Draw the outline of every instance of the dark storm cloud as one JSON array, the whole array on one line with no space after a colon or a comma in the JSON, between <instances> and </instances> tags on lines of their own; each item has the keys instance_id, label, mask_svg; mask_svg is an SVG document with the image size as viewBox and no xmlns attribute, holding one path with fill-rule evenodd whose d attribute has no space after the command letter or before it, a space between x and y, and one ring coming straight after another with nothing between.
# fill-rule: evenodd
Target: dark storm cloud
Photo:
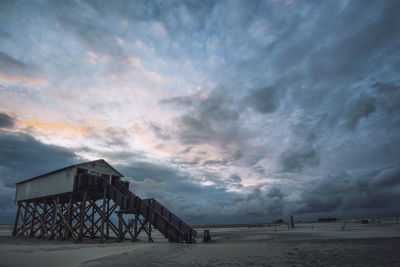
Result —
<instances>
[{"instance_id":1,"label":"dark storm cloud","mask_svg":"<svg viewBox=\"0 0 400 267\"><path fill-rule=\"evenodd\" d=\"M13 206L15 190L14 188L10 186L6 186L2 180L0 178L0 214L2 214L5 210L9 210L13 209ZM4 222L4 221L2 222L3 224Z\"/></svg>"},{"instance_id":2,"label":"dark storm cloud","mask_svg":"<svg viewBox=\"0 0 400 267\"><path fill-rule=\"evenodd\" d=\"M310 213L333 212L347 214L361 210L371 209L380 209L380 212L386 212L389 214L395 210L400 199L400 192L399 165L379 170L365 172L356 174L342 173L338 175L330 175L309 185L302 193L302 203L304 206L297 211L301 213Z\"/></svg>"},{"instance_id":3,"label":"dark storm cloud","mask_svg":"<svg viewBox=\"0 0 400 267\"><path fill-rule=\"evenodd\" d=\"M65 148L53 145L48 145L41 142L29 135L20 133L13 133L4 131L0 131L0 223L11 223L12 219L15 215L14 199L15 193L15 183L59 168L74 164L82 160L76 156L73 152Z\"/></svg>"},{"instance_id":4,"label":"dark storm cloud","mask_svg":"<svg viewBox=\"0 0 400 267\"><path fill-rule=\"evenodd\" d=\"M218 222L266 221L281 217L285 218L292 214L309 220L323 215L330 214L341 217L347 217L362 216L366 210L385 216L392 214L397 208L397 203L400 199L399 195L400 191L399 166L397 165L392 167L383 169L354 174L343 173L336 175L330 175L315 181L305 184L305 188L301 191L300 198L294 200L288 197L294 192L288 188L284 190L279 186L274 186L267 189L256 188L246 194L240 194L226 191L225 187L201 186L193 183L188 179L183 179L181 174L177 175L178 179L161 179L157 182L148 178L141 181L131 180L133 189L145 197L157 197L175 209L177 213L181 214L190 220L201 222L213 221L212 217L218 215ZM240 177L232 176L230 180L240 181ZM242 218L232 218L236 214L246 215ZM287 185L282 185L284 189Z\"/></svg>"},{"instance_id":5,"label":"dark storm cloud","mask_svg":"<svg viewBox=\"0 0 400 267\"><path fill-rule=\"evenodd\" d=\"M206 141L212 140L212 138L216 136L216 133L208 121L204 121L200 119L193 117L189 115L183 115L180 119L179 123L182 125L182 130L180 134L180 138L183 144L197 144L202 143Z\"/></svg>"},{"instance_id":6,"label":"dark storm cloud","mask_svg":"<svg viewBox=\"0 0 400 267\"><path fill-rule=\"evenodd\" d=\"M380 172L379 173L375 178L372 183L376 186L383 188L388 187L394 187L400 185L400 165L399 165L392 168L385 169Z\"/></svg>"},{"instance_id":7,"label":"dark storm cloud","mask_svg":"<svg viewBox=\"0 0 400 267\"><path fill-rule=\"evenodd\" d=\"M237 108L233 103L235 102L227 89L220 87L213 89L206 98L202 98L198 95L194 95L190 98L190 105L185 113L186 113L177 118L177 122L180 127L178 133L180 141L184 144L198 144L212 142L218 142L223 143L228 142L237 137L237 126L235 125L239 118L239 112ZM166 99L163 103L171 104L174 106L181 105L181 102L176 100Z\"/></svg>"},{"instance_id":8,"label":"dark storm cloud","mask_svg":"<svg viewBox=\"0 0 400 267\"><path fill-rule=\"evenodd\" d=\"M179 103L172 102L164 108L175 108L180 111L175 119L175 125L170 138L177 140L182 144L191 147L200 147L205 144L213 146L217 152L223 152L218 155L214 155L210 158L205 158L201 162L204 167L213 167L230 166L234 162L239 165L252 166L265 157L266 149L264 146L258 146L251 140L256 135L252 132L258 129L244 128L242 124L247 123L245 116L243 118L242 102L236 99L235 95L229 90L223 87L216 87L206 95L202 94L195 94L187 97L191 104L185 109L179 109ZM195 153L207 153L204 151L195 151ZM203 158L205 155L198 155Z\"/></svg>"},{"instance_id":9,"label":"dark storm cloud","mask_svg":"<svg viewBox=\"0 0 400 267\"><path fill-rule=\"evenodd\" d=\"M164 181L156 182L152 179L147 178L142 181L138 181L127 177L131 184L131 189L140 196L145 197L152 197L157 199L174 212L186 220L192 223L205 223L209 222L224 223L254 222L266 220L272 216L281 216L284 204L283 195L280 189L274 188L268 191L263 191L258 188L246 195L226 191L227 188L211 186L202 186L191 182L187 180L178 181L165 179ZM237 216L237 214L241 214L246 216Z\"/></svg>"},{"instance_id":10,"label":"dark storm cloud","mask_svg":"<svg viewBox=\"0 0 400 267\"><path fill-rule=\"evenodd\" d=\"M237 120L239 116L238 111L233 104L234 99L230 95L227 89L223 88L217 88L212 91L208 97L201 101L200 106L199 114L201 119L206 119L208 118L213 121L219 122L223 122L228 121L228 122Z\"/></svg>"},{"instance_id":11,"label":"dark storm cloud","mask_svg":"<svg viewBox=\"0 0 400 267\"><path fill-rule=\"evenodd\" d=\"M319 156L316 150L312 147L302 148L290 148L282 153L280 156L279 161L281 165L283 172L300 172L306 167L313 167L318 166L319 162Z\"/></svg>"},{"instance_id":12,"label":"dark storm cloud","mask_svg":"<svg viewBox=\"0 0 400 267\"><path fill-rule=\"evenodd\" d=\"M152 197L157 199L174 212L186 220L190 222L204 223L213 221L218 223L261 221L273 215L278 216L283 210L284 194L280 189L275 187L267 191L263 191L259 189L254 189L249 195L245 195L227 191L227 187L242 188L242 178L238 175L232 175L225 184L217 179L214 181L221 184L214 186L203 186L196 183L196 178L187 173L170 166L164 166L152 163L144 162L132 162L126 166L120 165L115 167L130 178L124 178L131 183L130 188L138 195L145 198ZM244 218L235 218L235 214L245 214ZM206 176L212 176L211 172Z\"/></svg>"},{"instance_id":13,"label":"dark storm cloud","mask_svg":"<svg viewBox=\"0 0 400 267\"><path fill-rule=\"evenodd\" d=\"M366 71L370 72L372 68L377 68L376 63L383 64L379 59L376 61L378 54L382 59L382 55L391 56L394 48L399 44L398 38L393 38L399 32L399 18L397 14L400 7L398 1L391 1L385 2L384 8L373 3L370 5L364 5L357 1L350 1L341 15L341 21L334 27L330 27L331 31L326 31L331 34L334 33L338 34L334 40L329 44L318 47L311 55L308 62L310 72L316 80L331 79L341 80L344 78L358 79ZM362 15L355 18L353 13L357 13ZM362 8L367 12L361 12ZM375 16L370 16L372 12ZM333 20L333 16L328 16ZM332 21L327 25L332 25Z\"/></svg>"},{"instance_id":14,"label":"dark storm cloud","mask_svg":"<svg viewBox=\"0 0 400 267\"><path fill-rule=\"evenodd\" d=\"M0 128L12 128L14 126L15 122L14 118L10 117L8 114L4 113L0 113Z\"/></svg>"},{"instance_id":15,"label":"dark storm cloud","mask_svg":"<svg viewBox=\"0 0 400 267\"><path fill-rule=\"evenodd\" d=\"M347 125L352 129L354 129L362 118L366 118L372 114L376 109L376 99L370 96L363 92L354 100L349 103L348 106L346 113L347 121Z\"/></svg>"},{"instance_id":16,"label":"dark storm cloud","mask_svg":"<svg viewBox=\"0 0 400 267\"><path fill-rule=\"evenodd\" d=\"M116 165L117 169L124 173L127 177L126 180L130 182L130 187L135 193L144 198L154 197L179 216L191 223L198 222L206 222L207 215L219 213L215 208L211 211L208 207L209 203L216 203L216 205L230 205L230 200L235 193L226 192L226 188L219 186L202 186L195 182L196 178L187 173L170 166L166 166L145 162L131 162L128 166ZM222 217L226 216L222 213Z\"/></svg>"},{"instance_id":17,"label":"dark storm cloud","mask_svg":"<svg viewBox=\"0 0 400 267\"><path fill-rule=\"evenodd\" d=\"M129 165L116 165L116 168L122 172L125 176L130 177L138 181L142 181L147 178L147 179L151 179L156 182L170 182L174 181L179 180L181 176L176 169L166 166L164 166L148 162L142 161L134 161L129 163Z\"/></svg>"},{"instance_id":18,"label":"dark storm cloud","mask_svg":"<svg viewBox=\"0 0 400 267\"><path fill-rule=\"evenodd\" d=\"M169 134L167 134L165 130L164 130L160 127L152 123L151 125L150 123L150 127L153 131L156 136L157 137L163 140L169 140L171 138Z\"/></svg>"},{"instance_id":19,"label":"dark storm cloud","mask_svg":"<svg viewBox=\"0 0 400 267\"><path fill-rule=\"evenodd\" d=\"M238 183L242 181L241 177L239 175L235 174L230 176L230 180L236 183Z\"/></svg>"},{"instance_id":20,"label":"dark storm cloud","mask_svg":"<svg viewBox=\"0 0 400 267\"><path fill-rule=\"evenodd\" d=\"M273 218L273 216L281 216L285 214L284 208L284 204L283 195L279 188L273 187L268 190L263 190L256 188L251 192L244 197L238 198L235 199L235 208L238 213L243 212L248 215L257 217L262 218L267 218L265 217Z\"/></svg>"},{"instance_id":21,"label":"dark storm cloud","mask_svg":"<svg viewBox=\"0 0 400 267\"><path fill-rule=\"evenodd\" d=\"M243 187L242 183L241 185L242 179L239 175L235 174L234 174L232 175L231 175L227 181L227 185L226 186L238 189L243 188Z\"/></svg>"},{"instance_id":22,"label":"dark storm cloud","mask_svg":"<svg viewBox=\"0 0 400 267\"><path fill-rule=\"evenodd\" d=\"M271 113L275 111L279 106L281 98L284 94L284 89L282 88L271 87L267 86L251 91L250 95L246 99L249 106L257 111L261 113Z\"/></svg>"},{"instance_id":23,"label":"dark storm cloud","mask_svg":"<svg viewBox=\"0 0 400 267\"><path fill-rule=\"evenodd\" d=\"M398 91L400 90L400 82L390 83L392 82L380 83L382 82L377 82L373 84L372 87L383 93L388 93Z\"/></svg>"},{"instance_id":24,"label":"dark storm cloud","mask_svg":"<svg viewBox=\"0 0 400 267\"><path fill-rule=\"evenodd\" d=\"M399 110L398 107L400 104L400 81L389 81L385 82L375 82L371 87L375 89L377 101L377 108L381 110L388 113L381 116L388 116L386 121L388 125L395 117Z\"/></svg>"},{"instance_id":25,"label":"dark storm cloud","mask_svg":"<svg viewBox=\"0 0 400 267\"><path fill-rule=\"evenodd\" d=\"M272 198L277 197L279 199L283 199L284 195L280 188L276 187L272 187L267 194L268 197Z\"/></svg>"},{"instance_id":26,"label":"dark storm cloud","mask_svg":"<svg viewBox=\"0 0 400 267\"><path fill-rule=\"evenodd\" d=\"M17 182L28 178L33 177L52 170L76 163L79 159L75 154L75 153L65 148L53 145L48 145L41 142L29 135L20 133L12 133L4 131L0 131L0 175L6 186L12 186Z\"/></svg>"}]
</instances>

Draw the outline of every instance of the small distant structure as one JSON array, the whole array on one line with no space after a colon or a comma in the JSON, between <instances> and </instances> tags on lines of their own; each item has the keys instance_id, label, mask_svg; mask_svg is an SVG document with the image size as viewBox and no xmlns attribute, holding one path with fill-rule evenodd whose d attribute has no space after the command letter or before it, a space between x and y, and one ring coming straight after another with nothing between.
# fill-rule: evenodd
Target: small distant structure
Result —
<instances>
[{"instance_id":1,"label":"small distant structure","mask_svg":"<svg viewBox=\"0 0 400 267\"><path fill-rule=\"evenodd\" d=\"M112 232L119 242L130 237L131 241L136 241L138 236L141 232L147 234L149 242L153 241L151 236L152 228L156 229L172 242L196 243L197 232L190 227L157 201L153 198L147 199L142 199L129 190L129 183L120 179L124 176L104 160L100 159L73 165L16 183L16 192L15 201L18 207L13 229L13 236L36 237L49 240L58 238L64 240L71 240L80 241L84 238L99 238L101 243L105 239L112 238ZM117 224L110 218L113 214L117 215Z\"/></svg>"},{"instance_id":2,"label":"small distant structure","mask_svg":"<svg viewBox=\"0 0 400 267\"><path fill-rule=\"evenodd\" d=\"M337 220L337 218L332 217L328 217L326 218L319 218L318 221L320 223L332 222L336 222Z\"/></svg>"},{"instance_id":3,"label":"small distant structure","mask_svg":"<svg viewBox=\"0 0 400 267\"><path fill-rule=\"evenodd\" d=\"M367 219L362 219L361 222L361 224L369 224L369 220Z\"/></svg>"},{"instance_id":4,"label":"small distant structure","mask_svg":"<svg viewBox=\"0 0 400 267\"><path fill-rule=\"evenodd\" d=\"M273 223L274 224L283 224L286 222L282 219L276 219L278 220L274 220Z\"/></svg>"}]
</instances>

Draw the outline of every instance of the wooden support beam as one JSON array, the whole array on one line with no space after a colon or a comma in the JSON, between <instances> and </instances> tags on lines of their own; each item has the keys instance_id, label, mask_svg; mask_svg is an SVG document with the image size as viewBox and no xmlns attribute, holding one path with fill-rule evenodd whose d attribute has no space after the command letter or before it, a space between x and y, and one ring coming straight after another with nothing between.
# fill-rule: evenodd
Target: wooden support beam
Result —
<instances>
[{"instance_id":1,"label":"wooden support beam","mask_svg":"<svg viewBox=\"0 0 400 267\"><path fill-rule=\"evenodd\" d=\"M28 205L29 201L26 201L25 204L24 211L24 215L22 224L23 228L22 236L25 236L25 233L27 236L27 228L26 224L27 226L26 222L28 214Z\"/></svg>"},{"instance_id":2,"label":"wooden support beam","mask_svg":"<svg viewBox=\"0 0 400 267\"><path fill-rule=\"evenodd\" d=\"M104 225L106 216L105 211L106 213L106 204L107 198L106 200L107 194L107 186L103 186L103 191L104 189L103 196L103 201L101 217L101 222L100 239L100 243L103 243L104 239Z\"/></svg>"},{"instance_id":3,"label":"wooden support beam","mask_svg":"<svg viewBox=\"0 0 400 267\"><path fill-rule=\"evenodd\" d=\"M110 205L109 205L110 203L110 199L107 198L106 201L107 201L106 212L107 219L106 222L106 238L109 239L109 230L110 226L109 225L109 217Z\"/></svg>"},{"instance_id":4,"label":"wooden support beam","mask_svg":"<svg viewBox=\"0 0 400 267\"><path fill-rule=\"evenodd\" d=\"M85 223L84 224L85 232L84 230L83 236L86 236L87 232L92 239L93 239L94 228L94 224L92 220L94 213L93 200L89 199L87 202L88 204L86 207L85 211L84 220ZM89 222L89 226L87 228L86 223L87 222ZM89 211L92 210L92 212Z\"/></svg>"},{"instance_id":5,"label":"wooden support beam","mask_svg":"<svg viewBox=\"0 0 400 267\"><path fill-rule=\"evenodd\" d=\"M135 239L134 238L134 236L130 230L129 227L124 220L123 217L122 213L118 213L118 217L120 222L125 226L125 231L123 231L122 238L122 239L124 238L126 233L129 233L130 237L131 235L131 240Z\"/></svg>"},{"instance_id":6,"label":"wooden support beam","mask_svg":"<svg viewBox=\"0 0 400 267\"><path fill-rule=\"evenodd\" d=\"M18 205L16 217L14 223L12 235L15 236L16 236L17 232L18 223L20 214L21 207L21 203L22 202L18 201Z\"/></svg>"},{"instance_id":7,"label":"wooden support beam","mask_svg":"<svg viewBox=\"0 0 400 267\"><path fill-rule=\"evenodd\" d=\"M136 238L138 236L143 229L145 229L144 224L140 218L139 217L138 215L137 221L140 223L140 226L136 234Z\"/></svg>"},{"instance_id":8,"label":"wooden support beam","mask_svg":"<svg viewBox=\"0 0 400 267\"><path fill-rule=\"evenodd\" d=\"M91 208L92 206L92 211L90 221L92 225L90 235L91 233L91 238L94 239L95 237L94 224L95 226L94 220L95 210L94 206L95 204L95 200L90 200L92 201Z\"/></svg>"},{"instance_id":9,"label":"wooden support beam","mask_svg":"<svg viewBox=\"0 0 400 267\"><path fill-rule=\"evenodd\" d=\"M137 221L141 224L139 225L141 225L135 236L137 237L140 233L143 230L148 236L148 240L149 242L153 242L153 240L151 236L151 225L148 220L147 220L144 216L142 221L138 215Z\"/></svg>"},{"instance_id":10,"label":"wooden support beam","mask_svg":"<svg viewBox=\"0 0 400 267\"><path fill-rule=\"evenodd\" d=\"M29 229L31 228L28 229L29 226L32 222L33 217L31 203L30 201L28 204L28 213L27 217L26 230L26 236L29 236Z\"/></svg>"},{"instance_id":11,"label":"wooden support beam","mask_svg":"<svg viewBox=\"0 0 400 267\"><path fill-rule=\"evenodd\" d=\"M137 227L138 221L138 215L137 213L133 216L135 216L134 221L134 237L133 241L137 241L138 231Z\"/></svg>"},{"instance_id":12,"label":"wooden support beam","mask_svg":"<svg viewBox=\"0 0 400 267\"><path fill-rule=\"evenodd\" d=\"M70 194L68 204L67 213L67 217L66 219L68 224L71 225L71 220L72 204L72 194ZM66 240L69 240L71 234L72 234L70 230L69 231L69 227L66 227L65 230L65 236Z\"/></svg>"},{"instance_id":13,"label":"wooden support beam","mask_svg":"<svg viewBox=\"0 0 400 267\"><path fill-rule=\"evenodd\" d=\"M74 232L71 226L68 222L66 218L65 218L63 214L58 208L58 206L55 200L53 200L54 205L56 209L56 213L57 211L58 213L64 222L66 226L67 227L68 227L70 232L71 232L75 239L77 239L77 237L76 237Z\"/></svg>"},{"instance_id":14,"label":"wooden support beam","mask_svg":"<svg viewBox=\"0 0 400 267\"><path fill-rule=\"evenodd\" d=\"M52 212L53 213L52 216L52 222L50 238L48 239L54 239L55 235L54 231L55 229L57 213L58 200L58 196L56 199L53 199Z\"/></svg>"},{"instance_id":15,"label":"wooden support beam","mask_svg":"<svg viewBox=\"0 0 400 267\"><path fill-rule=\"evenodd\" d=\"M45 209L46 199L43 200L44 202L42 207L40 203L38 203L37 207L39 207L42 211L42 213L40 214L38 214L41 219L40 236L41 239L43 239L45 235L45 231L47 230L47 226L46 228L45 223L46 221L44 217L46 213Z\"/></svg>"},{"instance_id":16,"label":"wooden support beam","mask_svg":"<svg viewBox=\"0 0 400 267\"><path fill-rule=\"evenodd\" d=\"M48 200L46 199L45 198L44 207L43 206L45 213L44 220L46 229L47 239L48 239L50 235L49 234L49 229L50 227L48 225L50 221L49 222L49 217L51 217L49 213L48 206Z\"/></svg>"},{"instance_id":17,"label":"wooden support beam","mask_svg":"<svg viewBox=\"0 0 400 267\"><path fill-rule=\"evenodd\" d=\"M148 240L149 242L153 242L153 240L151 236L152 226L151 227L151 223L152 222L148 221L148 230L149 228L148 233Z\"/></svg>"},{"instance_id":18,"label":"wooden support beam","mask_svg":"<svg viewBox=\"0 0 400 267\"><path fill-rule=\"evenodd\" d=\"M41 236L42 238L45 232L46 232L46 237L47 235L47 229L44 223L44 221L42 217L43 214L44 216L44 211L41 215L39 212L37 208L38 205L35 205L34 208L37 214L38 214L38 218L40 222L41 225L40 226L38 229L41 229ZM43 212L43 209L42 210Z\"/></svg>"},{"instance_id":19,"label":"wooden support beam","mask_svg":"<svg viewBox=\"0 0 400 267\"><path fill-rule=\"evenodd\" d=\"M63 218L65 213L65 207L63 203L59 203L59 205L58 207L61 214L60 215L59 219L57 223L57 228L58 236L59 238L63 238L63 235L62 235L64 228Z\"/></svg>"},{"instance_id":20,"label":"wooden support beam","mask_svg":"<svg viewBox=\"0 0 400 267\"><path fill-rule=\"evenodd\" d=\"M86 207L87 191L85 191L84 190L83 195L81 206L80 222L79 225L79 235L78 240L81 241L83 236L84 225L85 223L84 218L86 211Z\"/></svg>"},{"instance_id":21,"label":"wooden support beam","mask_svg":"<svg viewBox=\"0 0 400 267\"><path fill-rule=\"evenodd\" d=\"M122 233L123 235L122 223L119 211L118 213L118 242L121 242L123 239Z\"/></svg>"},{"instance_id":22,"label":"wooden support beam","mask_svg":"<svg viewBox=\"0 0 400 267\"><path fill-rule=\"evenodd\" d=\"M36 216L35 212L36 208L36 200L34 200L33 203L34 206L31 213L32 219L31 223L30 232L29 236L32 237L34 236L34 227L36 223L35 222L35 218L36 220L35 216Z\"/></svg>"},{"instance_id":23,"label":"wooden support beam","mask_svg":"<svg viewBox=\"0 0 400 267\"><path fill-rule=\"evenodd\" d=\"M109 224L110 228L114 233L118 238L118 229L111 220L109 220Z\"/></svg>"}]
</instances>

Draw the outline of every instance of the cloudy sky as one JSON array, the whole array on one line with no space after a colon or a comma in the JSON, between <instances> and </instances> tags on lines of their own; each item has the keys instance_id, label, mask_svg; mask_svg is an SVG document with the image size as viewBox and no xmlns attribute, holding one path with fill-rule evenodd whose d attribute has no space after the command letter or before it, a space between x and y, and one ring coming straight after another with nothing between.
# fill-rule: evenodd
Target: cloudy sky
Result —
<instances>
[{"instance_id":1,"label":"cloudy sky","mask_svg":"<svg viewBox=\"0 0 400 267\"><path fill-rule=\"evenodd\" d=\"M314 219L320 216L337 216L343 218L371 216L400 216L400 1L298 1L282 0L260 1L4 1L0 2L0 222L11 222L15 213L14 200L15 182L74 163L103 158L123 173L131 183L131 189L143 197L154 197L190 223L256 222L288 217L291 213L298 219Z\"/></svg>"}]
</instances>

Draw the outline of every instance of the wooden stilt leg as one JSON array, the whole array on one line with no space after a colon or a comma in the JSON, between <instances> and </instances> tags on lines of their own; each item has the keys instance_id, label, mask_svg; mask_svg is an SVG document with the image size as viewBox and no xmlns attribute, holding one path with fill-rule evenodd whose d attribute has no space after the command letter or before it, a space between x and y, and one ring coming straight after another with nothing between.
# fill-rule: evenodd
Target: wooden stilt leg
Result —
<instances>
[{"instance_id":1,"label":"wooden stilt leg","mask_svg":"<svg viewBox=\"0 0 400 267\"><path fill-rule=\"evenodd\" d=\"M138 219L138 215L137 213L133 216L135 216L134 221L134 237L133 241L137 241L138 231L137 232L138 228L137 230Z\"/></svg>"},{"instance_id":2,"label":"wooden stilt leg","mask_svg":"<svg viewBox=\"0 0 400 267\"><path fill-rule=\"evenodd\" d=\"M104 239L104 226L106 214L105 216L106 209L106 205L107 199L106 200L107 194L107 187L104 187L103 203L102 208L102 215L101 213L102 219L101 223L100 238L100 243L103 243Z\"/></svg>"},{"instance_id":3,"label":"wooden stilt leg","mask_svg":"<svg viewBox=\"0 0 400 267\"><path fill-rule=\"evenodd\" d=\"M34 235L34 228L36 217L35 218L36 214L36 200L34 200L33 205L34 205L31 215L32 213L32 218L30 230L30 237L33 237Z\"/></svg>"},{"instance_id":4,"label":"wooden stilt leg","mask_svg":"<svg viewBox=\"0 0 400 267\"><path fill-rule=\"evenodd\" d=\"M148 240L149 242L153 242L153 240L151 236L152 227L151 224L150 219L148 222Z\"/></svg>"},{"instance_id":5,"label":"wooden stilt leg","mask_svg":"<svg viewBox=\"0 0 400 267\"><path fill-rule=\"evenodd\" d=\"M107 201L107 205L106 210L107 210L106 212L107 216L106 227L106 238L109 239L109 231L110 227L109 220L110 213L109 215L110 207L110 201L109 199L105 200Z\"/></svg>"},{"instance_id":6,"label":"wooden stilt leg","mask_svg":"<svg viewBox=\"0 0 400 267\"><path fill-rule=\"evenodd\" d=\"M44 239L46 235L47 239L49 236L48 231L48 227L47 225L49 213L48 212L48 206L47 199L44 200L43 210L44 214L43 213L44 223L44 233L43 237Z\"/></svg>"},{"instance_id":7,"label":"wooden stilt leg","mask_svg":"<svg viewBox=\"0 0 400 267\"><path fill-rule=\"evenodd\" d=\"M121 242L123 238L122 233L123 229L122 231L122 217L121 219L122 214L120 213L118 213L118 241Z\"/></svg>"},{"instance_id":8,"label":"wooden stilt leg","mask_svg":"<svg viewBox=\"0 0 400 267\"><path fill-rule=\"evenodd\" d=\"M95 226L94 220L95 208L95 202L96 201L92 200L92 211L90 219L91 220L90 225L91 223L91 230L90 235L91 233L91 238L94 239L95 237L95 228L94 230Z\"/></svg>"},{"instance_id":9,"label":"wooden stilt leg","mask_svg":"<svg viewBox=\"0 0 400 267\"><path fill-rule=\"evenodd\" d=\"M72 195L70 195L69 198L67 214L67 223L71 225L72 225L71 217L72 205ZM69 227L66 227L65 230L65 236L66 240L69 240L71 234L72 234L69 229Z\"/></svg>"},{"instance_id":10,"label":"wooden stilt leg","mask_svg":"<svg viewBox=\"0 0 400 267\"><path fill-rule=\"evenodd\" d=\"M52 219L51 234L49 239L54 239L55 235L55 231L54 233L56 223L57 213L58 199L57 197L54 201L53 199L53 210Z\"/></svg>"},{"instance_id":11,"label":"wooden stilt leg","mask_svg":"<svg viewBox=\"0 0 400 267\"><path fill-rule=\"evenodd\" d=\"M14 222L13 231L12 235L15 236L16 236L18 224L20 213L21 203L19 200L18 205L16 217Z\"/></svg>"},{"instance_id":12,"label":"wooden stilt leg","mask_svg":"<svg viewBox=\"0 0 400 267\"><path fill-rule=\"evenodd\" d=\"M38 216L41 222L40 233L40 238L43 239L45 234L46 229L45 227L45 223L44 225L45 220L44 217L46 213L45 208L46 203L46 199L44 199L43 204L42 208L41 206L42 214L41 214L38 212ZM38 206L40 207L39 204ZM38 211L38 209L36 210Z\"/></svg>"},{"instance_id":13,"label":"wooden stilt leg","mask_svg":"<svg viewBox=\"0 0 400 267\"><path fill-rule=\"evenodd\" d=\"M29 235L27 233L28 230L27 229L27 220L26 222L27 218L29 209L27 208L30 206L29 201L26 201L25 204L25 209L23 221L23 231L22 235L24 236L27 235L25 236Z\"/></svg>"},{"instance_id":14,"label":"wooden stilt leg","mask_svg":"<svg viewBox=\"0 0 400 267\"><path fill-rule=\"evenodd\" d=\"M85 221L86 205L87 194L86 190L83 194L83 197L81 205L80 223L79 226L79 234L78 241L81 241L83 236L83 233Z\"/></svg>"}]
</instances>

